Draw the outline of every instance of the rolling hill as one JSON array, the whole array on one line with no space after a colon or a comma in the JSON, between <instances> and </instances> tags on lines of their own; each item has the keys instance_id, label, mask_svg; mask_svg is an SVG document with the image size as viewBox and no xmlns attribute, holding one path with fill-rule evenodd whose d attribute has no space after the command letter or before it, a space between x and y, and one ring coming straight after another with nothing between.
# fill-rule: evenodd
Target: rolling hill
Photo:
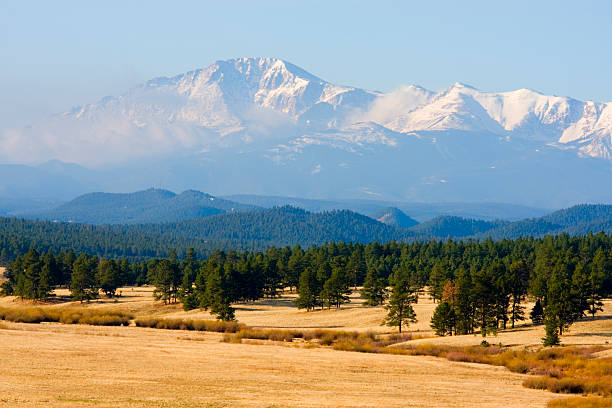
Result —
<instances>
[{"instance_id":1,"label":"rolling hill","mask_svg":"<svg viewBox=\"0 0 612 408\"><path fill-rule=\"evenodd\" d=\"M419 224L409 229L419 235L440 238L462 238L474 236L479 234L486 235L488 231L492 230L500 226L508 224L508 222L500 221L490 221L471 219L453 216L438 216L429 221Z\"/></svg>"},{"instance_id":2,"label":"rolling hill","mask_svg":"<svg viewBox=\"0 0 612 408\"><path fill-rule=\"evenodd\" d=\"M548 234L555 235L566 233L572 235L582 235L590 233L604 232L608 233L612 232L612 205L594 204L583 204L560 210L542 217L523 220L504 224L475 235L476 238L485 238L490 237L494 239L501 239L503 238L512 239L523 236L529 236L540 237Z\"/></svg>"},{"instance_id":3,"label":"rolling hill","mask_svg":"<svg viewBox=\"0 0 612 408\"><path fill-rule=\"evenodd\" d=\"M23 215L31 218L91 224L136 224L170 222L174 222L239 211L253 211L259 209L256 206L238 203L218 198L208 194L192 190L185 191L177 195L171 191L158 189L150 189L132 193L91 193L80 196L55 208L41 212L33 212Z\"/></svg>"},{"instance_id":4,"label":"rolling hill","mask_svg":"<svg viewBox=\"0 0 612 408\"><path fill-rule=\"evenodd\" d=\"M385 224L401 228L407 229L412 227L418 224L418 222L404 213L404 212L397 208L389 207L380 210L369 216L376 220Z\"/></svg>"},{"instance_id":5,"label":"rolling hill","mask_svg":"<svg viewBox=\"0 0 612 408\"><path fill-rule=\"evenodd\" d=\"M412 239L414 233L384 224L363 215L346 210L312 213L292 207L281 207L258 211L225 213L202 218L171 223L119 225L94 225L66 222L36 221L14 218L0 218L0 251L3 259L10 259L32 246L41 252L51 250L55 251L70 250L94 254L105 257L122 257L138 259L166 256L171 249L176 249L179 254L184 254L188 248L193 247L201 254L207 255L216 249L236 249L263 250L271 246L292 246L298 244L305 247L339 241L364 243L378 241L385 242L393 240L403 241Z\"/></svg>"}]
</instances>

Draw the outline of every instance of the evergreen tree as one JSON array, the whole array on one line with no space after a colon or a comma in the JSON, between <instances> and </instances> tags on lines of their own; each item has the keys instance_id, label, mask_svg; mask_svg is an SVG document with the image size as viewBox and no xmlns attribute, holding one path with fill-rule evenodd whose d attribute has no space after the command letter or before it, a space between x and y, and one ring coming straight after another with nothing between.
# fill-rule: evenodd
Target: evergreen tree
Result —
<instances>
[{"instance_id":1,"label":"evergreen tree","mask_svg":"<svg viewBox=\"0 0 612 408\"><path fill-rule=\"evenodd\" d=\"M271 298L277 297L280 289L282 289L282 277L279 270L279 252L273 247L266 251L266 254L264 258L263 272L264 278L264 295Z\"/></svg>"},{"instance_id":2,"label":"evergreen tree","mask_svg":"<svg viewBox=\"0 0 612 408\"><path fill-rule=\"evenodd\" d=\"M308 311L312 310L317 306L321 305L319 298L319 284L316 273L312 267L307 267L300 276L298 290L298 298L294 301L299 310L304 308Z\"/></svg>"},{"instance_id":3,"label":"evergreen tree","mask_svg":"<svg viewBox=\"0 0 612 408\"><path fill-rule=\"evenodd\" d=\"M167 259L163 259L153 265L152 274L152 282L155 287L153 295L156 300L162 300L166 304L170 302L173 294L173 266L171 261Z\"/></svg>"},{"instance_id":4,"label":"evergreen tree","mask_svg":"<svg viewBox=\"0 0 612 408\"><path fill-rule=\"evenodd\" d=\"M351 293L349 280L345 273L343 268L339 267L334 267L330 278L324 283L321 297L325 305L329 308L332 306L339 308L341 304L349 302L349 296Z\"/></svg>"},{"instance_id":5,"label":"evergreen tree","mask_svg":"<svg viewBox=\"0 0 612 408\"><path fill-rule=\"evenodd\" d=\"M95 276L98 262L97 256L90 258L85 254L81 254L74 263L71 278L70 289L72 298L81 302L95 298L97 293L96 280Z\"/></svg>"},{"instance_id":6,"label":"evergreen tree","mask_svg":"<svg viewBox=\"0 0 612 408\"><path fill-rule=\"evenodd\" d=\"M63 274L61 266L58 263L55 256L51 252L47 252L43 257L43 269L46 265L47 271L43 272L49 276L44 278L48 283L49 291L53 289L54 286L62 283L63 279Z\"/></svg>"},{"instance_id":7,"label":"evergreen tree","mask_svg":"<svg viewBox=\"0 0 612 408\"><path fill-rule=\"evenodd\" d=\"M96 277L98 286L107 297L112 298L120 284L121 274L120 266L113 260L102 259L98 266Z\"/></svg>"},{"instance_id":8,"label":"evergreen tree","mask_svg":"<svg viewBox=\"0 0 612 408\"><path fill-rule=\"evenodd\" d=\"M360 292L361 296L364 300L363 305L368 306L377 306L383 304L387 296L387 291L385 279L378 276L377 270L373 267L367 269L367 271L363 287Z\"/></svg>"},{"instance_id":9,"label":"evergreen tree","mask_svg":"<svg viewBox=\"0 0 612 408\"><path fill-rule=\"evenodd\" d=\"M365 262L362 251L358 248L354 249L349 258L346 267L347 272L354 288L356 288L360 282L364 282L364 278L366 278L367 271L368 269Z\"/></svg>"},{"instance_id":10,"label":"evergreen tree","mask_svg":"<svg viewBox=\"0 0 612 408\"><path fill-rule=\"evenodd\" d=\"M598 248L592 261L589 275L588 275L586 288L587 292L587 309L593 320L596 313L603 310L603 304L602 299L605 292L604 289L604 284L606 276L606 272L610 270L609 262L605 253L602 248Z\"/></svg>"},{"instance_id":11,"label":"evergreen tree","mask_svg":"<svg viewBox=\"0 0 612 408\"><path fill-rule=\"evenodd\" d=\"M429 290L431 298L435 301L440 301L442 296L442 292L445 284L448 279L446 271L446 267L444 263L439 261L434 264L430 274L429 283Z\"/></svg>"},{"instance_id":12,"label":"evergreen tree","mask_svg":"<svg viewBox=\"0 0 612 408\"><path fill-rule=\"evenodd\" d=\"M456 279L455 283L457 300L454 306L456 322L456 330L458 334L469 334L474 332L474 322L476 306L475 299L474 301L475 294L470 273L465 268L461 267L456 271Z\"/></svg>"},{"instance_id":13,"label":"evergreen tree","mask_svg":"<svg viewBox=\"0 0 612 408\"><path fill-rule=\"evenodd\" d=\"M552 312L548 312L544 318L545 330L545 336L542 340L544 346L556 346L560 345L559 330L561 323L558 319Z\"/></svg>"},{"instance_id":14,"label":"evergreen tree","mask_svg":"<svg viewBox=\"0 0 612 408\"><path fill-rule=\"evenodd\" d=\"M304 252L299 245L298 245L291 249L291 254L288 260L287 267L287 271L285 276L285 280L284 284L291 289L296 289L299 284L299 278L305 267Z\"/></svg>"},{"instance_id":15,"label":"evergreen tree","mask_svg":"<svg viewBox=\"0 0 612 408\"><path fill-rule=\"evenodd\" d=\"M546 301L544 305L544 322L547 327L547 339L544 343L549 343L555 339L552 337L553 327L556 325L555 331L559 337L574 321L582 316L583 311L580 307L579 297L577 295L571 284L569 266L565 261L561 261L556 264L552 273L547 283L548 288L547 292Z\"/></svg>"},{"instance_id":16,"label":"evergreen tree","mask_svg":"<svg viewBox=\"0 0 612 408\"><path fill-rule=\"evenodd\" d=\"M542 324L543 320L543 310L542 303L540 299L537 299L530 313L530 320L531 318L533 324L535 325Z\"/></svg>"},{"instance_id":17,"label":"evergreen tree","mask_svg":"<svg viewBox=\"0 0 612 408\"><path fill-rule=\"evenodd\" d=\"M443 301L435 308L431 321L431 326L434 330L437 335L442 336L447 334L452 335L455 329L456 325L455 311L448 302Z\"/></svg>"},{"instance_id":18,"label":"evergreen tree","mask_svg":"<svg viewBox=\"0 0 612 408\"><path fill-rule=\"evenodd\" d=\"M230 300L226 293L224 285L221 265L217 265L210 269L206 279L206 291L205 296L210 309L211 314L216 315L218 320L234 320L234 310L231 306Z\"/></svg>"},{"instance_id":19,"label":"evergreen tree","mask_svg":"<svg viewBox=\"0 0 612 408\"><path fill-rule=\"evenodd\" d=\"M38 285L36 293L36 298L42 300L47 300L51 295L53 288L52 277L53 276L51 268L53 267L46 263L45 263L40 271Z\"/></svg>"},{"instance_id":20,"label":"evergreen tree","mask_svg":"<svg viewBox=\"0 0 612 408\"><path fill-rule=\"evenodd\" d=\"M389 302L389 303L385 308L387 309L388 313L383 323L389 326L397 326L400 333L402 332L402 327L406 325L409 322L417 322L416 314L412 306L417 300L417 296L412 288L411 289L409 278L406 274L399 273L394 275L393 283L393 287Z\"/></svg>"},{"instance_id":21,"label":"evergreen tree","mask_svg":"<svg viewBox=\"0 0 612 408\"><path fill-rule=\"evenodd\" d=\"M169 254L168 261L169 259L170 285L170 294L175 303L178 299L179 289L182 282L182 277L176 252L173 248Z\"/></svg>"},{"instance_id":22,"label":"evergreen tree","mask_svg":"<svg viewBox=\"0 0 612 408\"><path fill-rule=\"evenodd\" d=\"M192 268L191 264L185 264L182 275L182 280L181 285L179 289L179 297L181 300L191 295L194 290L193 286L195 282L196 278L196 274Z\"/></svg>"},{"instance_id":23,"label":"evergreen tree","mask_svg":"<svg viewBox=\"0 0 612 408\"><path fill-rule=\"evenodd\" d=\"M494 273L495 268L490 265L476 272L473 276L473 297L476 304L476 311L477 317L475 321L481 329L481 333L483 337L490 333L495 333L497 329L497 311L495 307L496 303L496 289L494 283L496 280Z\"/></svg>"},{"instance_id":24,"label":"evergreen tree","mask_svg":"<svg viewBox=\"0 0 612 408\"><path fill-rule=\"evenodd\" d=\"M510 308L510 317L511 327L514 328L517 321L524 320L524 308L521 304L524 300L527 293L529 278L529 267L526 261L521 259L521 260L513 262L508 269L508 275L507 280L512 301Z\"/></svg>"}]
</instances>

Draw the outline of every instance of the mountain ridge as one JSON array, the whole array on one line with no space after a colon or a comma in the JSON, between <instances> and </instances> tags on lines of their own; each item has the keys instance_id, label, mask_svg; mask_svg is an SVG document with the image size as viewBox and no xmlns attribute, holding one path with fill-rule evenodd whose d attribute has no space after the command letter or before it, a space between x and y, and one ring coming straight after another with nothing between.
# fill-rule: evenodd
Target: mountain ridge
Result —
<instances>
[{"instance_id":1,"label":"mountain ridge","mask_svg":"<svg viewBox=\"0 0 612 408\"><path fill-rule=\"evenodd\" d=\"M612 187L609 175L612 170L612 104L547 95L526 89L506 92L485 92L459 82L437 93L418 86L407 86L385 93L332 84L284 60L272 58L236 58L170 77L159 77L137 86L116 97L109 97L36 123L31 128L0 134L0 160L22 161L57 159L100 167L101 171L86 173L77 181L87 188L130 191L147 187L159 180L168 180L167 187L175 190L194 189L215 191L222 195L241 193L272 195L341 196L356 198L372 196L410 201L470 201L513 202L545 207L563 207L583 202L612 202ZM111 184L118 174L131 174L119 187ZM592 179L594 187L584 185L583 179Z\"/></svg>"},{"instance_id":2,"label":"mountain ridge","mask_svg":"<svg viewBox=\"0 0 612 408\"><path fill-rule=\"evenodd\" d=\"M133 224L175 222L214 215L239 211L255 211L260 209L256 206L238 203L218 198L209 194L193 190L186 190L179 194L163 189L148 188L150 189L129 193L107 193L97 192L84 194L68 202L48 210L27 212L21 215L28 218L45 219L57 221L85 223L97 225L104 224Z\"/></svg>"}]
</instances>

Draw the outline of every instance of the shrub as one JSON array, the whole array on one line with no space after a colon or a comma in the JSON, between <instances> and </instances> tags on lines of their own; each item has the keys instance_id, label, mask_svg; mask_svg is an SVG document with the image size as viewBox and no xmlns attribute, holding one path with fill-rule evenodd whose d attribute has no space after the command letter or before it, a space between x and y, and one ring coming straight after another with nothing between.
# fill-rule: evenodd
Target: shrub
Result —
<instances>
[{"instance_id":1,"label":"shrub","mask_svg":"<svg viewBox=\"0 0 612 408\"><path fill-rule=\"evenodd\" d=\"M550 401L547 406L550 408L612 408L612 399L605 398L599 397L572 397L570 398L558 399Z\"/></svg>"},{"instance_id":2,"label":"shrub","mask_svg":"<svg viewBox=\"0 0 612 408\"><path fill-rule=\"evenodd\" d=\"M159 329L174 330L185 330L202 331L228 333L235 333L247 327L235 321L217 321L201 320L179 319L142 318L135 320L136 326Z\"/></svg>"},{"instance_id":3,"label":"shrub","mask_svg":"<svg viewBox=\"0 0 612 408\"><path fill-rule=\"evenodd\" d=\"M65 324L111 325L128 325L133 316L122 312L99 310L75 309L52 309L36 307L31 307L27 308L4 308L0 309L0 319L10 321L24 323L57 322Z\"/></svg>"}]
</instances>

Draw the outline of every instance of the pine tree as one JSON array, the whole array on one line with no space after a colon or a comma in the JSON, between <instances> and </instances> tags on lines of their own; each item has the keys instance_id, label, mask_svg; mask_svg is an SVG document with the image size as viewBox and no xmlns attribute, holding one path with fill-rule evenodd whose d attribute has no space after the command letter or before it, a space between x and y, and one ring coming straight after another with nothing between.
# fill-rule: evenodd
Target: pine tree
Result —
<instances>
[{"instance_id":1,"label":"pine tree","mask_svg":"<svg viewBox=\"0 0 612 408\"><path fill-rule=\"evenodd\" d=\"M291 249L291 254L288 260L287 265L287 272L285 276L285 280L284 284L291 289L296 289L299 284L299 278L305 267L304 253L300 246L298 245Z\"/></svg>"},{"instance_id":2,"label":"pine tree","mask_svg":"<svg viewBox=\"0 0 612 408\"><path fill-rule=\"evenodd\" d=\"M321 295L325 305L329 308L332 306L339 308L341 304L349 302L349 296L351 293L349 280L347 276L346 276L342 267L337 266L333 268L330 278L324 283Z\"/></svg>"},{"instance_id":3,"label":"pine tree","mask_svg":"<svg viewBox=\"0 0 612 408\"><path fill-rule=\"evenodd\" d=\"M99 264L96 276L98 286L107 297L112 298L120 284L121 274L119 265L113 260L102 259Z\"/></svg>"},{"instance_id":4,"label":"pine tree","mask_svg":"<svg viewBox=\"0 0 612 408\"><path fill-rule=\"evenodd\" d=\"M461 267L456 271L456 279L455 283L457 300L454 306L456 321L456 329L458 334L469 334L474 332L475 304L474 297L474 293L472 281L470 274L465 268Z\"/></svg>"},{"instance_id":5,"label":"pine tree","mask_svg":"<svg viewBox=\"0 0 612 408\"><path fill-rule=\"evenodd\" d=\"M416 314L412 306L417 300L417 296L414 291L410 286L409 277L404 274L399 273L394 276L393 287L389 302L389 303L385 308L387 309L388 313L383 323L389 326L397 326L400 333L402 332L402 327L406 325L409 322L417 322Z\"/></svg>"},{"instance_id":6,"label":"pine tree","mask_svg":"<svg viewBox=\"0 0 612 408\"><path fill-rule=\"evenodd\" d=\"M584 310L579 306L580 301L570 279L569 265L562 260L556 264L550 277L547 283L547 292L546 301L544 304L544 322L547 327L547 333L552 331L552 326L556 324L556 333L560 336L574 321L582 316ZM552 341L552 338L547 341Z\"/></svg>"},{"instance_id":7,"label":"pine tree","mask_svg":"<svg viewBox=\"0 0 612 408\"><path fill-rule=\"evenodd\" d=\"M545 331L546 335L542 340L544 346L556 346L560 345L559 331L559 327L561 327L561 324L557 318L553 313L549 313L544 317Z\"/></svg>"},{"instance_id":8,"label":"pine tree","mask_svg":"<svg viewBox=\"0 0 612 408\"><path fill-rule=\"evenodd\" d=\"M156 300L162 300L166 304L170 302L173 294L173 266L170 260L164 259L155 264L152 271L152 282L155 287L153 295Z\"/></svg>"},{"instance_id":9,"label":"pine tree","mask_svg":"<svg viewBox=\"0 0 612 408\"><path fill-rule=\"evenodd\" d=\"M307 267L300 276L298 288L298 297L295 301L296 306L300 309L305 309L309 311L320 305L319 294L318 290L319 284L316 273L312 267Z\"/></svg>"},{"instance_id":10,"label":"pine tree","mask_svg":"<svg viewBox=\"0 0 612 408\"><path fill-rule=\"evenodd\" d=\"M227 295L224 285L223 278L221 271L222 265L218 265L210 269L206 279L206 291L205 296L209 305L211 314L216 315L218 320L234 320L234 310L231 306L230 300Z\"/></svg>"},{"instance_id":11,"label":"pine tree","mask_svg":"<svg viewBox=\"0 0 612 408\"><path fill-rule=\"evenodd\" d=\"M95 275L98 261L97 257L90 258L85 254L81 254L74 263L70 286L71 294L73 299L82 302L86 299L88 301L96 297L97 292Z\"/></svg>"},{"instance_id":12,"label":"pine tree","mask_svg":"<svg viewBox=\"0 0 612 408\"><path fill-rule=\"evenodd\" d=\"M346 268L348 272L351 281L355 289L358 285L358 283L363 281L367 273L368 268L366 266L362 251L359 249L355 249L351 254L347 263Z\"/></svg>"},{"instance_id":13,"label":"pine tree","mask_svg":"<svg viewBox=\"0 0 612 408\"><path fill-rule=\"evenodd\" d=\"M52 274L50 266L48 264L44 264L40 272L39 279L36 296L37 299L45 300L49 298L51 294L53 288L52 279Z\"/></svg>"},{"instance_id":14,"label":"pine tree","mask_svg":"<svg viewBox=\"0 0 612 408\"><path fill-rule=\"evenodd\" d=\"M543 310L542 303L540 299L537 299L530 313L530 320L531 318L533 324L536 325L542 324L543 320Z\"/></svg>"},{"instance_id":15,"label":"pine tree","mask_svg":"<svg viewBox=\"0 0 612 408\"><path fill-rule=\"evenodd\" d=\"M609 261L602 248L598 248L592 261L589 275L588 275L586 288L587 292L587 310L593 319L597 312L603 311L603 304L602 300L604 292L604 285L606 274L610 269Z\"/></svg>"},{"instance_id":16,"label":"pine tree","mask_svg":"<svg viewBox=\"0 0 612 408\"><path fill-rule=\"evenodd\" d=\"M495 308L496 302L496 292L494 284L495 281L494 268L490 265L473 274L473 298L476 305L476 311L477 319L475 320L480 328L483 337L492 332L495 333L497 328L497 312Z\"/></svg>"},{"instance_id":17,"label":"pine tree","mask_svg":"<svg viewBox=\"0 0 612 408\"><path fill-rule=\"evenodd\" d=\"M452 335L454 330L456 326L456 321L455 314L454 310L448 302L443 301L435 308L431 321L431 326L434 330L437 335L442 336L447 334Z\"/></svg>"},{"instance_id":18,"label":"pine tree","mask_svg":"<svg viewBox=\"0 0 612 408\"><path fill-rule=\"evenodd\" d=\"M521 304L526 297L529 279L529 266L525 260L520 260L512 263L508 269L508 275L507 280L512 300L510 307L510 317L511 327L514 328L517 321L524 320L524 308Z\"/></svg>"},{"instance_id":19,"label":"pine tree","mask_svg":"<svg viewBox=\"0 0 612 408\"><path fill-rule=\"evenodd\" d=\"M196 278L196 274L193 270L191 264L186 264L183 270L183 273L181 285L179 289L179 297L181 300L191 295L194 289L193 286Z\"/></svg>"},{"instance_id":20,"label":"pine tree","mask_svg":"<svg viewBox=\"0 0 612 408\"><path fill-rule=\"evenodd\" d=\"M267 250L264 259L263 271L264 279L264 295L271 298L277 297L280 289L282 289L282 277L279 270L278 264L279 262L279 255L277 249L273 247Z\"/></svg>"},{"instance_id":21,"label":"pine tree","mask_svg":"<svg viewBox=\"0 0 612 408\"><path fill-rule=\"evenodd\" d=\"M433 265L430 275L429 284L429 288L430 296L436 301L440 301L442 296L443 287L448 279L446 272L446 268L443 262L439 261Z\"/></svg>"},{"instance_id":22,"label":"pine tree","mask_svg":"<svg viewBox=\"0 0 612 408\"><path fill-rule=\"evenodd\" d=\"M387 292L385 279L378 276L377 270L373 267L367 269L367 271L363 287L360 292L361 296L364 300L363 305L368 306L377 306L383 304L387 296Z\"/></svg>"}]
</instances>

